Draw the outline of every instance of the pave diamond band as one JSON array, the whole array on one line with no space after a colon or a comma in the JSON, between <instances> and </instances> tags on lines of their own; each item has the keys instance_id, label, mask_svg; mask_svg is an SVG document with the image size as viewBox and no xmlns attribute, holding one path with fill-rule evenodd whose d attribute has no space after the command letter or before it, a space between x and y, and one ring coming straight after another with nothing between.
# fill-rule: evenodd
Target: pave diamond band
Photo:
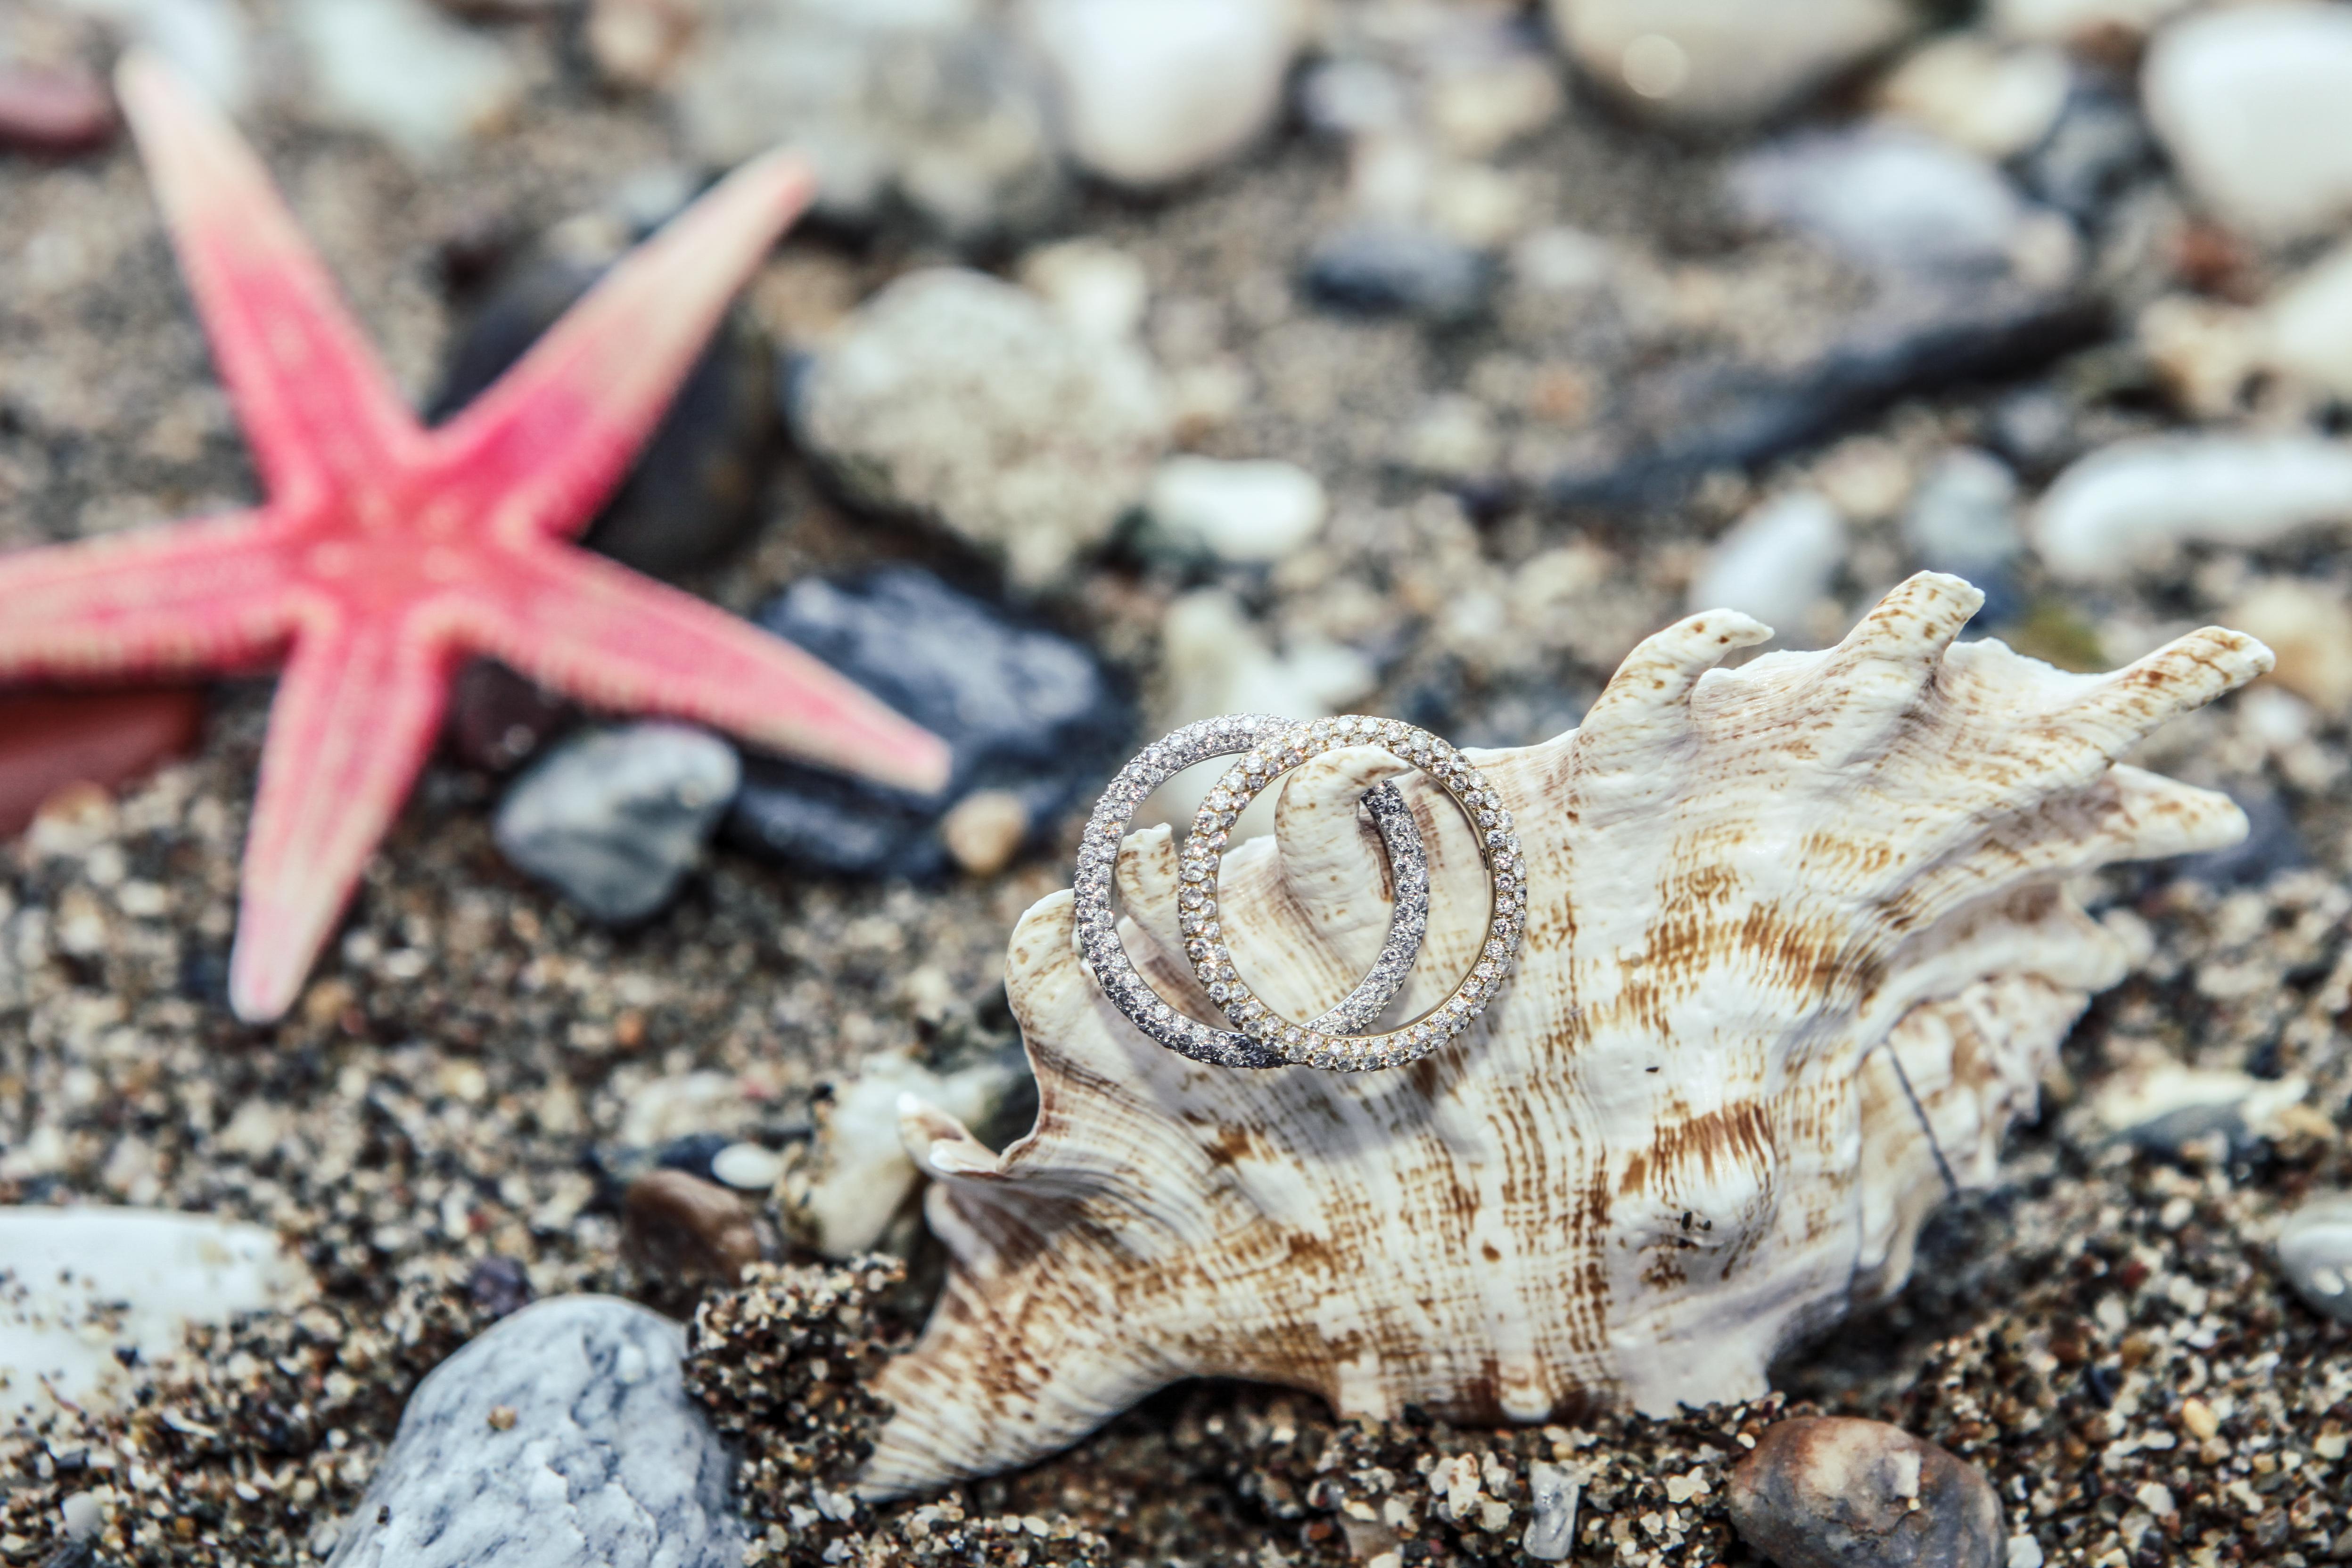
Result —
<instances>
[{"instance_id":1,"label":"pave diamond band","mask_svg":"<svg viewBox=\"0 0 2352 1568\"><path fill-rule=\"evenodd\" d=\"M1086 829L1074 881L1080 953L1107 997L1150 1038L1172 1051L1219 1066L1256 1068L1284 1065L1288 1060L1276 1041L1263 1040L1242 1029L1222 1029L1194 1020L1160 997L1136 969L1118 937L1111 894L1120 843L1134 812L1166 779L1199 762L1242 754L1296 727L1291 720L1244 714L1204 721L1174 731L1129 763L1107 788ZM1429 864L1413 815L1394 785L1383 783L1368 791L1362 800L1387 850L1396 895L1388 936L1370 972L1339 1004L1313 1021L1319 1031L1350 1034L1369 1027L1388 1005L1410 967L1427 927ZM1231 991L1222 981L1210 984L1211 997L1223 1006ZM1229 815L1213 831L1221 849L1234 818ZM1194 897L1182 916L1190 925L1201 912L1201 901ZM1186 883L1179 903L1192 897L1192 883Z\"/></svg>"},{"instance_id":2,"label":"pave diamond band","mask_svg":"<svg viewBox=\"0 0 2352 1568\"><path fill-rule=\"evenodd\" d=\"M1107 995L1152 1038L1192 1057L1232 1066L1305 1065L1341 1071L1373 1071L1415 1061L1475 1021L1507 975L1520 941L1526 906L1525 862L1511 818L1481 775L1454 748L1424 731L1396 721L1352 716L1303 723L1245 716L1187 727L1140 757L1113 782L1089 824L1076 879L1081 947ZM1365 799L1389 846L1398 893L1389 939L1371 970L1342 1006L1306 1024L1293 1023L1265 1006L1234 969L1218 917L1218 873L1228 833L1242 809L1284 773L1328 749L1374 746L1428 774L1444 789L1474 828L1490 883L1489 923L1478 956L1452 994L1423 1017L1391 1031L1361 1033L1400 988L1427 928L1426 850L1392 784L1376 787ZM1120 836L1136 806L1171 772L1208 757L1239 756L1202 804L1180 859L1179 924L1196 975L1237 1029L1221 1031L1193 1021L1159 998L1137 975L1118 942L1108 894Z\"/></svg>"}]
</instances>

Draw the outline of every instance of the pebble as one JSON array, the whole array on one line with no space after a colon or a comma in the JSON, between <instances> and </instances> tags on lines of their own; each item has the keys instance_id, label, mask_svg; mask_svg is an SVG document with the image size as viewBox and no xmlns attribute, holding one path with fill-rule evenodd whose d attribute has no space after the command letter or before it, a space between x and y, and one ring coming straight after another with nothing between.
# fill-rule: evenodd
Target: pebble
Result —
<instances>
[{"instance_id":1,"label":"pebble","mask_svg":"<svg viewBox=\"0 0 2352 1568\"><path fill-rule=\"evenodd\" d=\"M245 108L253 86L252 26L239 0L67 0L67 8L105 20L159 55L209 99L232 111Z\"/></svg>"},{"instance_id":2,"label":"pebble","mask_svg":"<svg viewBox=\"0 0 2352 1568\"><path fill-rule=\"evenodd\" d=\"M2154 144L2133 99L2094 78L2075 79L2049 133L2015 165L2022 183L2034 198L2085 225L2095 224L2156 161Z\"/></svg>"},{"instance_id":3,"label":"pebble","mask_svg":"<svg viewBox=\"0 0 2352 1568\"><path fill-rule=\"evenodd\" d=\"M702 843L736 793L741 769L732 747L712 734L682 725L649 721L582 734L557 746L509 789L493 823L496 842L511 863L548 883L596 920L621 925L645 918L667 904L700 856Z\"/></svg>"},{"instance_id":4,"label":"pebble","mask_svg":"<svg viewBox=\"0 0 2352 1568\"><path fill-rule=\"evenodd\" d=\"M0 1428L52 1413L49 1391L85 1408L103 1409L128 1395L126 1360L156 1362L176 1354L190 1325L225 1325L238 1312L291 1305L309 1289L304 1271L267 1228L194 1215L131 1208L0 1207Z\"/></svg>"},{"instance_id":5,"label":"pebble","mask_svg":"<svg viewBox=\"0 0 2352 1568\"><path fill-rule=\"evenodd\" d=\"M1372 315L1402 314L1441 324L1458 324L1475 317L1485 308L1494 277L1489 259L1467 245L1427 228L1379 220L1352 225L1318 242L1307 261L1303 281L1310 297L1338 309Z\"/></svg>"},{"instance_id":6,"label":"pebble","mask_svg":"<svg viewBox=\"0 0 2352 1568\"><path fill-rule=\"evenodd\" d=\"M2275 292L2263 308L2263 327L2267 340L2264 357L2271 365L2334 397L2352 400L2352 244L2341 245Z\"/></svg>"},{"instance_id":7,"label":"pebble","mask_svg":"<svg viewBox=\"0 0 2352 1568\"><path fill-rule=\"evenodd\" d=\"M1570 1556L1574 1546L1580 1488L1574 1473L1566 1467L1539 1460L1529 1463L1528 1481L1532 1512L1520 1542L1521 1550L1531 1558L1543 1562L1563 1562Z\"/></svg>"},{"instance_id":8,"label":"pebble","mask_svg":"<svg viewBox=\"0 0 2352 1568\"><path fill-rule=\"evenodd\" d=\"M1812 606L1827 593L1829 582L1848 552L1846 529L1835 508L1822 495L1800 490L1770 500L1748 512L1717 540L1690 585L1686 602L1693 612L1726 608L1749 614L1787 637L1801 638Z\"/></svg>"},{"instance_id":9,"label":"pebble","mask_svg":"<svg viewBox=\"0 0 2352 1568\"><path fill-rule=\"evenodd\" d=\"M904 1056L878 1055L866 1059L851 1080L835 1085L829 1103L824 1106L807 1164L787 1181L783 1213L795 1239L830 1259L848 1259L884 1246L921 1176L907 1155L899 1134L902 1103L909 1097L944 1112L971 1129L985 1125L1032 1082L1017 1046L1010 1055L988 1058L944 1075Z\"/></svg>"},{"instance_id":10,"label":"pebble","mask_svg":"<svg viewBox=\"0 0 2352 1568\"><path fill-rule=\"evenodd\" d=\"M2274 1249L2280 1267L2296 1293L2315 1311L2340 1322L2352 1323L2352 1196L2337 1193L2309 1199L2285 1218L2280 1227Z\"/></svg>"},{"instance_id":11,"label":"pebble","mask_svg":"<svg viewBox=\"0 0 2352 1568\"><path fill-rule=\"evenodd\" d=\"M1595 81L1640 112L1673 125L1727 131L1754 125L1796 105L1921 28L1923 16L1901 0L1549 0L1555 29L1574 59Z\"/></svg>"},{"instance_id":12,"label":"pebble","mask_svg":"<svg viewBox=\"0 0 2352 1568\"><path fill-rule=\"evenodd\" d=\"M53 156L66 156L96 150L110 141L120 126L111 97L100 81L82 71L14 66L0 60L0 148Z\"/></svg>"},{"instance_id":13,"label":"pebble","mask_svg":"<svg viewBox=\"0 0 2352 1568\"><path fill-rule=\"evenodd\" d=\"M695 0L590 0L581 33L590 58L604 80L623 89L642 89L659 87L669 81L696 33L702 11Z\"/></svg>"},{"instance_id":14,"label":"pebble","mask_svg":"<svg viewBox=\"0 0 2352 1568\"><path fill-rule=\"evenodd\" d=\"M777 1152L755 1142L739 1141L727 1144L710 1158L712 1178L724 1186L740 1191L764 1193L772 1187L784 1170L784 1159Z\"/></svg>"},{"instance_id":15,"label":"pebble","mask_svg":"<svg viewBox=\"0 0 2352 1568\"><path fill-rule=\"evenodd\" d=\"M732 312L694 365L625 479L583 535L583 544L641 571L668 579L712 559L743 538L755 519L755 501L778 432L772 392L772 351L743 313ZM551 257L522 264L492 288L457 333L427 413L429 423L449 418L491 385L591 287L601 268Z\"/></svg>"},{"instance_id":16,"label":"pebble","mask_svg":"<svg viewBox=\"0 0 2352 1568\"><path fill-rule=\"evenodd\" d=\"M1874 97L1881 110L1912 122L1933 136L1977 156L1998 162L2021 153L2042 142L2058 120L2069 95L2074 72L2063 51L2050 45L2007 48L1980 33L1946 33L1914 50L1878 85Z\"/></svg>"},{"instance_id":17,"label":"pebble","mask_svg":"<svg viewBox=\"0 0 2352 1568\"><path fill-rule=\"evenodd\" d=\"M573 1295L548 1299L516 1312L459 1349L416 1386L366 1498L343 1524L330 1568L577 1568L583 1563L645 1563L668 1568L738 1568L747 1542L729 1493L734 1461L684 1384L685 1326L615 1296Z\"/></svg>"},{"instance_id":18,"label":"pebble","mask_svg":"<svg viewBox=\"0 0 2352 1568\"><path fill-rule=\"evenodd\" d=\"M1141 263L1130 254L1095 239L1073 239L1034 248L1022 258L1017 274L1022 284L1051 305L1071 327L1093 338L1116 342L1133 339L1143 322L1150 298L1149 280Z\"/></svg>"},{"instance_id":19,"label":"pebble","mask_svg":"<svg viewBox=\"0 0 2352 1568\"><path fill-rule=\"evenodd\" d=\"M2063 44L2139 38L2170 16L2191 6L2197 0L1993 0L1989 8L1990 25L2002 35L2013 38Z\"/></svg>"},{"instance_id":20,"label":"pebble","mask_svg":"<svg viewBox=\"0 0 2352 1568\"><path fill-rule=\"evenodd\" d=\"M1782 1568L2001 1568L2009 1554L2000 1500L1980 1470L1941 1448L1885 1423L1848 1417L1794 1417L1767 1427L1755 1448L1733 1467L1727 1500L1734 1526L1746 1542Z\"/></svg>"},{"instance_id":21,"label":"pebble","mask_svg":"<svg viewBox=\"0 0 2352 1568\"><path fill-rule=\"evenodd\" d=\"M950 808L979 790L1000 790L1017 797L1032 831L1043 831L1104 773L1134 727L1130 707L1091 648L954 589L916 567L891 567L848 580L803 579L757 613L759 623L822 660L948 742L954 757L950 784L938 797L921 797L774 758L752 758L729 825L730 839L748 850L845 874L933 877L946 873L950 852L937 831Z\"/></svg>"},{"instance_id":22,"label":"pebble","mask_svg":"<svg viewBox=\"0 0 2352 1568\"><path fill-rule=\"evenodd\" d=\"M478 1259L467 1274L467 1293L472 1304L494 1321L512 1314L530 1303L535 1294L526 1267L517 1260L503 1255L494 1254Z\"/></svg>"},{"instance_id":23,"label":"pebble","mask_svg":"<svg viewBox=\"0 0 2352 1568\"><path fill-rule=\"evenodd\" d=\"M334 124L376 135L416 163L432 164L446 161L467 138L495 127L517 108L526 86L519 66L494 37L457 24L425 0L298 0L291 18L310 71L312 104Z\"/></svg>"},{"instance_id":24,"label":"pebble","mask_svg":"<svg viewBox=\"0 0 2352 1568\"><path fill-rule=\"evenodd\" d=\"M775 145L791 145L811 160L820 181L815 212L830 222L862 230L900 219L961 246L1033 235L1048 226L1063 208L1069 185L1053 140L1042 83L1008 30L992 24L981 6L958 3L856 5L835 0L712 0L667 80L670 98L689 146L710 167L729 167Z\"/></svg>"},{"instance_id":25,"label":"pebble","mask_svg":"<svg viewBox=\"0 0 2352 1568\"><path fill-rule=\"evenodd\" d=\"M2257 638L2273 651L2276 663L2269 678L2305 699L2332 719L2352 716L2352 608L2342 587L2298 578L2275 578L2256 583L2232 603L2222 622Z\"/></svg>"},{"instance_id":26,"label":"pebble","mask_svg":"<svg viewBox=\"0 0 2352 1568\"><path fill-rule=\"evenodd\" d=\"M969 543L1001 557L1015 587L1034 591L1060 580L1139 499L1169 439L1168 419L1153 367L1139 350L1080 332L1029 292L972 270L931 267L899 277L856 311L831 344L791 378L787 402L794 431L852 499L880 509L926 517Z\"/></svg>"},{"instance_id":27,"label":"pebble","mask_svg":"<svg viewBox=\"0 0 2352 1568\"><path fill-rule=\"evenodd\" d=\"M1145 503L1150 520L1175 543L1232 563L1268 563L1281 560L1306 545L1321 528L1329 507L1322 484L1303 467L1279 460L1234 461L1181 455L1163 463L1154 476Z\"/></svg>"},{"instance_id":28,"label":"pebble","mask_svg":"<svg viewBox=\"0 0 2352 1568\"><path fill-rule=\"evenodd\" d=\"M2352 447L2316 436L2207 434L2147 437L2114 443L2069 466L2042 496L2032 528L2038 551L2053 575L2075 580L2120 580L2137 567L2161 562L2179 543L2196 542L2252 547L2264 545L2314 523L2352 518Z\"/></svg>"},{"instance_id":29,"label":"pebble","mask_svg":"<svg viewBox=\"0 0 2352 1568\"><path fill-rule=\"evenodd\" d=\"M82 692L67 695L34 691L0 695L0 839L13 837L29 825L43 803L69 785L87 784L110 790L194 748L206 711L204 693L195 687L152 691Z\"/></svg>"},{"instance_id":30,"label":"pebble","mask_svg":"<svg viewBox=\"0 0 2352 1568\"><path fill-rule=\"evenodd\" d=\"M465 664L453 684L446 731L450 745L464 763L498 776L509 773L536 754L551 737L578 720L580 711L566 699L494 661L479 657Z\"/></svg>"},{"instance_id":31,"label":"pebble","mask_svg":"<svg viewBox=\"0 0 2352 1568\"><path fill-rule=\"evenodd\" d=\"M2023 241L2030 211L2005 178L1986 161L1901 122L1877 121L1845 130L1802 131L1741 156L1727 173L1732 201L1753 220L1792 226L1860 265L1899 272L1993 274L2007 270Z\"/></svg>"},{"instance_id":32,"label":"pebble","mask_svg":"<svg viewBox=\"0 0 2352 1568\"><path fill-rule=\"evenodd\" d=\"M2109 1134L2152 1152L2173 1153L2204 1137L2221 1133L2235 1146L2276 1134L2287 1127L2282 1117L2302 1103L2310 1087L2301 1077L2265 1081L2236 1070L2197 1068L2161 1059L2130 1065L2108 1076L2091 1099L2091 1114Z\"/></svg>"},{"instance_id":33,"label":"pebble","mask_svg":"<svg viewBox=\"0 0 2352 1568\"><path fill-rule=\"evenodd\" d=\"M1265 132L1280 111L1286 74L1298 40L1299 18L1286 0L1032 0L1030 28L1055 90L1057 129L1069 157L1088 173L1131 189L1155 189L1195 177L1232 159Z\"/></svg>"},{"instance_id":34,"label":"pebble","mask_svg":"<svg viewBox=\"0 0 2352 1568\"><path fill-rule=\"evenodd\" d=\"M1009 865L1033 830L1028 807L1019 795L1007 789L977 789L958 802L940 821L940 836L952 859L965 873L981 877L993 876Z\"/></svg>"},{"instance_id":35,"label":"pebble","mask_svg":"<svg viewBox=\"0 0 2352 1568\"><path fill-rule=\"evenodd\" d=\"M1986 451L1961 447L1942 455L1920 482L1902 519L1902 536L1914 557L1925 568L1976 580L1993 577L2006 570L2022 544L2017 519L2019 482L2008 465Z\"/></svg>"},{"instance_id":36,"label":"pebble","mask_svg":"<svg viewBox=\"0 0 2352 1568\"><path fill-rule=\"evenodd\" d=\"M683 1284L706 1283L732 1286L746 1265L761 1260L761 1246L751 1209L729 1187L677 1169L661 1167L631 1181L623 1201L623 1256L632 1266L655 1278Z\"/></svg>"},{"instance_id":37,"label":"pebble","mask_svg":"<svg viewBox=\"0 0 2352 1568\"><path fill-rule=\"evenodd\" d=\"M2352 8L2321 0L2281 0L2200 12L2162 29L2148 50L2141 73L2142 98L2151 122L2191 192L2221 220L2260 240L2283 241L2325 233L2352 212Z\"/></svg>"}]
</instances>

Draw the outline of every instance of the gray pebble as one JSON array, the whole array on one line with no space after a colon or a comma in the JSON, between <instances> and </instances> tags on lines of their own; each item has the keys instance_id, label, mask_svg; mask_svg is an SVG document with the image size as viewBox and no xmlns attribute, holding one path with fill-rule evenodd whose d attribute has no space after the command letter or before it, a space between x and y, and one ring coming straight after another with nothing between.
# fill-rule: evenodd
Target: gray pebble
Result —
<instances>
[{"instance_id":1,"label":"gray pebble","mask_svg":"<svg viewBox=\"0 0 2352 1568\"><path fill-rule=\"evenodd\" d=\"M1778 1422L1765 1431L1756 1448L1733 1469L1727 1502L1740 1537L1780 1568L2001 1568L2007 1551L1999 1499L1982 1472L1948 1451L1888 1424L1846 1417L1797 1417Z\"/></svg>"},{"instance_id":2,"label":"gray pebble","mask_svg":"<svg viewBox=\"0 0 2352 1568\"><path fill-rule=\"evenodd\" d=\"M1922 481L1902 522L1903 537L1916 558L1929 570L1949 572L1976 580L2004 570L2021 546L2015 510L2019 487L2015 476L1997 457L1972 448L1961 448L1943 455Z\"/></svg>"},{"instance_id":3,"label":"gray pebble","mask_svg":"<svg viewBox=\"0 0 2352 1568\"><path fill-rule=\"evenodd\" d=\"M1342 230L1318 244L1308 259L1304 280L1308 293L1326 306L1365 314L1407 315L1439 323L1459 323L1476 316L1486 305L1494 273L1486 256L1448 237L1423 229L1389 223L1366 223Z\"/></svg>"},{"instance_id":4,"label":"gray pebble","mask_svg":"<svg viewBox=\"0 0 2352 1568\"><path fill-rule=\"evenodd\" d=\"M746 1541L730 1498L731 1459L683 1385L684 1326L614 1296L576 1295L545 1301L514 1313L452 1355L416 1388L369 1494L343 1528L331 1568L736 1568Z\"/></svg>"},{"instance_id":5,"label":"gray pebble","mask_svg":"<svg viewBox=\"0 0 2352 1568\"><path fill-rule=\"evenodd\" d=\"M2337 1193L2313 1199L2293 1213L2282 1225L2275 1249L2281 1269L2298 1295L2315 1311L2339 1322L2352 1322L2352 1195Z\"/></svg>"},{"instance_id":6,"label":"gray pebble","mask_svg":"<svg viewBox=\"0 0 2352 1568\"><path fill-rule=\"evenodd\" d=\"M707 732L677 724L643 723L578 736L562 743L515 783L499 807L493 832L502 852L519 868L546 882L596 919L621 924L649 915L667 902L698 857L703 841L736 793L740 768L732 747Z\"/></svg>"}]
</instances>

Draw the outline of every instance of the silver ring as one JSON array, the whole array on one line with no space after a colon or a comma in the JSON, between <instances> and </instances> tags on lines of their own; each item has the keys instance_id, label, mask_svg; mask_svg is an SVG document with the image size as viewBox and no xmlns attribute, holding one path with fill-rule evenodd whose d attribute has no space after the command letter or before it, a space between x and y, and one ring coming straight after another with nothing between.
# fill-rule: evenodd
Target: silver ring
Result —
<instances>
[{"instance_id":1,"label":"silver ring","mask_svg":"<svg viewBox=\"0 0 2352 1568\"><path fill-rule=\"evenodd\" d=\"M1080 951L1107 998L1146 1035L1170 1050L1210 1064L1238 1068L1274 1067L1293 1061L1279 1033L1264 1040L1251 1030L1244 1010L1255 1000L1237 981L1212 975L1203 980L1212 997L1241 1028L1222 1029L1197 1021L1160 998L1139 974L1119 939L1111 895L1121 841L1136 810L1170 777L1200 762L1223 756L1256 755L1262 742L1275 742L1300 727L1294 722L1259 714L1205 720L1176 730L1130 761L1106 789L1086 828L1074 880ZM1388 851L1396 894L1388 936L1371 969L1342 1002L1307 1025L1320 1036L1352 1036L1375 1021L1401 987L1425 935L1428 912L1428 862L1417 824L1396 787L1382 782L1362 798ZM1195 882L1187 882L1181 913L1189 947L1218 942L1219 933L1202 931L1215 921L1213 893L1203 898ZM1237 809L1197 821L1185 854L1221 853Z\"/></svg>"}]
</instances>

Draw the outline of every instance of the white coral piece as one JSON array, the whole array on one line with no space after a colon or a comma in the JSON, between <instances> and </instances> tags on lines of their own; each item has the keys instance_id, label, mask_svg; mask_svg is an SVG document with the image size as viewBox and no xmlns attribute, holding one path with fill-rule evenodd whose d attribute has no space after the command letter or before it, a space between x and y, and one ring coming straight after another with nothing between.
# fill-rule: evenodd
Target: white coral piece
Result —
<instances>
[{"instance_id":1,"label":"white coral piece","mask_svg":"<svg viewBox=\"0 0 2352 1568\"><path fill-rule=\"evenodd\" d=\"M2149 730L2266 671L2270 653L2245 635L2208 628L2110 675L2069 675L1990 642L1952 643L1982 598L1957 578L1922 574L1896 590L1836 648L1712 668L1769 631L1727 611L1690 617L1638 646L1578 728L1542 745L1473 758L1516 811L1533 903L1519 969L1479 1025L1423 1062L1392 1072L1234 1071L1195 1063L1150 1043L1105 1000L1076 956L1068 893L1037 903L1013 934L1007 981L1042 1092L1035 1129L997 1155L941 1113L908 1102L901 1133L934 1184L927 1215L954 1257L947 1288L918 1347L886 1369L879 1390L896 1405L863 1483L882 1497L1018 1465L1074 1441L1151 1390L1192 1375L1253 1378L1320 1392L1342 1413L1394 1414L1410 1402L1464 1422L1532 1421L1595 1403L1650 1409L1759 1394L1776 1350L1902 1282L1920 1223L1948 1185L1989 1182L2000 1137L2090 994L2120 979L2127 952L2065 893L2065 879L2113 861L2216 848L2243 833L2230 800L2114 763ZM1358 747L1316 758L1288 782L1274 833L1228 856L1221 904L1239 967L1274 1007L1305 1017L1339 998L1371 959L1388 923L1381 858L1353 804L1372 780L1399 776L1432 850L1433 929L1402 1004L1408 1017L1444 995L1481 939L1485 887L1466 829L1393 758ZM1175 860L1164 828L1129 837L1122 862L1129 946L1164 996L1196 997L1174 931Z\"/></svg>"}]
</instances>

